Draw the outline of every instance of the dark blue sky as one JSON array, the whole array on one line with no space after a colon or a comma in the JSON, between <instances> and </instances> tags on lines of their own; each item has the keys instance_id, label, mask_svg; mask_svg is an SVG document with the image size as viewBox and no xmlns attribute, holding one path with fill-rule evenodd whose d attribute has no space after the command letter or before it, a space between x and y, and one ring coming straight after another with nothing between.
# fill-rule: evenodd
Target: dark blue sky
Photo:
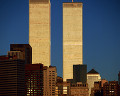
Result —
<instances>
[{"instance_id":1,"label":"dark blue sky","mask_svg":"<svg viewBox=\"0 0 120 96\"><path fill-rule=\"evenodd\" d=\"M88 70L88 71L93 68L94 68L100 73L101 77L106 79L109 80L117 80L117 76L119 71L120 71L120 0L73 0L78 2L83 2L83 64L87 64ZM10 46L10 44L27 44L29 40L29 0L0 0L0 55L6 55L9 50ZM62 76L62 2L71 2L72 0L51 0L51 65L53 66L57 66L57 72L59 76Z\"/></svg>"}]
</instances>

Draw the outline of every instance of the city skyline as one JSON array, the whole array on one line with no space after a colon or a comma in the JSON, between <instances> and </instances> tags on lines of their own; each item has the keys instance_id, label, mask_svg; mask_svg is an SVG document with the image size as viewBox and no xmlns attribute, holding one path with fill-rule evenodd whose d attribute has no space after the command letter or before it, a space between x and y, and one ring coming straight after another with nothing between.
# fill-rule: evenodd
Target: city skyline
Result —
<instances>
[{"instance_id":1,"label":"city skyline","mask_svg":"<svg viewBox=\"0 0 120 96\"><path fill-rule=\"evenodd\" d=\"M90 0L92 1L86 0L87 1L81 0L75 0L73 1L83 2L83 64L87 64L88 70L88 71L92 69L93 68L100 73L101 77L106 79L109 80L116 80L118 79L117 75L120 70L120 62L119 58L120 50L119 52L120 46L119 41L120 41L119 37L120 33L120 27L119 29L120 23L120 11L119 13L120 8L119 3L120 5L120 1L116 0L106 1L100 1ZM1 43L0 50L0 55L5 55L8 53L6 52L10 50L10 44L28 44L29 38L29 8L29 0L25 0L17 1L15 0L11 1L5 0L1 0L0 3L0 14L1 12L0 21L0 45ZM51 65L53 66L57 66L57 72L59 76L62 76L62 2L70 2L73 0L51 0L51 52Z\"/></svg>"}]
</instances>

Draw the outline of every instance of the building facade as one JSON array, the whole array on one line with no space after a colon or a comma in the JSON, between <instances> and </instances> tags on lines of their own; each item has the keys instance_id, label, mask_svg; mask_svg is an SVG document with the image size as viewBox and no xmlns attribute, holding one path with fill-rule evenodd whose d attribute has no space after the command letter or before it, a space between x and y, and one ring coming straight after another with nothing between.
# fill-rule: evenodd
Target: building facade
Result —
<instances>
[{"instance_id":1,"label":"building facade","mask_svg":"<svg viewBox=\"0 0 120 96\"><path fill-rule=\"evenodd\" d=\"M103 96L120 96L120 93L119 95L120 91L119 88L120 86L118 85L118 81L109 81L109 84L108 82L103 85Z\"/></svg>"},{"instance_id":2,"label":"building facade","mask_svg":"<svg viewBox=\"0 0 120 96\"><path fill-rule=\"evenodd\" d=\"M89 96L90 96L91 92L91 88L95 87L94 86L94 82L101 81L101 77L99 73L93 69L91 70L87 73L87 80L89 91Z\"/></svg>"},{"instance_id":3,"label":"building facade","mask_svg":"<svg viewBox=\"0 0 120 96\"><path fill-rule=\"evenodd\" d=\"M103 85L108 82L108 81L104 79L100 80L102 81L94 82L94 86L95 87L91 88L91 95L89 96L103 96Z\"/></svg>"},{"instance_id":4,"label":"building facade","mask_svg":"<svg viewBox=\"0 0 120 96\"><path fill-rule=\"evenodd\" d=\"M71 96L89 96L89 95L88 91L89 93L88 84L83 84L80 82L79 82L75 84L72 84L70 89L71 93Z\"/></svg>"},{"instance_id":5,"label":"building facade","mask_svg":"<svg viewBox=\"0 0 120 96\"><path fill-rule=\"evenodd\" d=\"M44 85L43 88L43 96L55 96L55 91L57 79L57 72L56 67L52 66L46 67L48 66L44 66L43 71L43 75L44 73L43 78L44 76L43 81L44 82L43 85Z\"/></svg>"},{"instance_id":6,"label":"building facade","mask_svg":"<svg viewBox=\"0 0 120 96\"><path fill-rule=\"evenodd\" d=\"M25 73L25 61L23 60L17 60L7 59L5 60L0 60L0 96L25 96L25 91L24 87L25 89L25 82L24 84L25 77L24 79Z\"/></svg>"},{"instance_id":7,"label":"building facade","mask_svg":"<svg viewBox=\"0 0 120 96\"><path fill-rule=\"evenodd\" d=\"M25 96L43 96L43 64L26 64L25 67Z\"/></svg>"},{"instance_id":8,"label":"building facade","mask_svg":"<svg viewBox=\"0 0 120 96\"><path fill-rule=\"evenodd\" d=\"M19 56L25 60L25 64L32 64L32 49L31 46L29 44L10 44L10 51L11 51L11 53L10 52L8 52L8 56L13 56L14 57L13 55L15 55L15 53L16 53L16 56L18 56L19 55L18 51L22 52L20 53L20 55L22 54L23 56ZM12 52L13 50L14 52ZM11 53L13 53L11 54ZM16 52L15 52L16 51ZM18 54L17 53L18 53Z\"/></svg>"},{"instance_id":9,"label":"building facade","mask_svg":"<svg viewBox=\"0 0 120 96\"><path fill-rule=\"evenodd\" d=\"M8 51L8 55L9 59L20 59L24 60L25 58L24 57L24 53L20 51Z\"/></svg>"},{"instance_id":10,"label":"building facade","mask_svg":"<svg viewBox=\"0 0 120 96\"><path fill-rule=\"evenodd\" d=\"M32 64L41 63L45 65L43 66L50 66L50 43L51 45L50 38L50 28L51 30L50 25L50 0L29 0L29 44L31 45L32 49Z\"/></svg>"},{"instance_id":11,"label":"building facade","mask_svg":"<svg viewBox=\"0 0 120 96\"><path fill-rule=\"evenodd\" d=\"M86 83L87 81L87 65L73 65L73 82L75 83L79 82Z\"/></svg>"},{"instance_id":12,"label":"building facade","mask_svg":"<svg viewBox=\"0 0 120 96\"><path fill-rule=\"evenodd\" d=\"M63 3L63 81L66 81L66 79L73 79L73 64L83 64L83 25L82 21L83 21L82 5L83 7L82 3L68 2L67 3Z\"/></svg>"},{"instance_id":13,"label":"building facade","mask_svg":"<svg viewBox=\"0 0 120 96\"><path fill-rule=\"evenodd\" d=\"M71 96L70 93L70 83L68 82L57 82L56 86L55 95L56 96Z\"/></svg>"}]
</instances>

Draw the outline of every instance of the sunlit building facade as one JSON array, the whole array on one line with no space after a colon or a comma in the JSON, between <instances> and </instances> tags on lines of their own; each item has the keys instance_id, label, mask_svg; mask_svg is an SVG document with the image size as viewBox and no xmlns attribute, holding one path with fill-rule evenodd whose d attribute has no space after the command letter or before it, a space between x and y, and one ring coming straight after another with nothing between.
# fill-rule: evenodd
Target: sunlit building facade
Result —
<instances>
[{"instance_id":1,"label":"sunlit building facade","mask_svg":"<svg viewBox=\"0 0 120 96\"><path fill-rule=\"evenodd\" d=\"M83 4L82 3L68 2L67 3L63 3L63 81L66 81L66 79L73 79L73 64L83 64L83 22L82 24L83 20L83 15L82 8Z\"/></svg>"},{"instance_id":2,"label":"sunlit building facade","mask_svg":"<svg viewBox=\"0 0 120 96\"><path fill-rule=\"evenodd\" d=\"M41 63L45 65L43 66L49 66L50 64L50 0L29 0L29 44L31 45L32 49L32 64Z\"/></svg>"},{"instance_id":3,"label":"sunlit building facade","mask_svg":"<svg viewBox=\"0 0 120 96\"><path fill-rule=\"evenodd\" d=\"M91 90L94 86L94 82L96 82L101 81L101 77L99 73L93 69L91 70L87 73L87 80L89 91L89 96L91 95Z\"/></svg>"},{"instance_id":4,"label":"sunlit building facade","mask_svg":"<svg viewBox=\"0 0 120 96\"><path fill-rule=\"evenodd\" d=\"M55 66L48 66L50 67L44 66L43 71L43 83L44 81L43 86L43 96L55 96L55 91L57 79L57 71Z\"/></svg>"}]
</instances>

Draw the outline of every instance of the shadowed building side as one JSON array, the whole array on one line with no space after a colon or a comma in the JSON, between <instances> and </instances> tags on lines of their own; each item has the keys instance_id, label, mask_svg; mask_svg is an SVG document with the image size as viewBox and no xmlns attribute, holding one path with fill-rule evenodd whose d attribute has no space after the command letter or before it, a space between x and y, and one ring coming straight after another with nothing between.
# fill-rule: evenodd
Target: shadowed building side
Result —
<instances>
[{"instance_id":1,"label":"shadowed building side","mask_svg":"<svg viewBox=\"0 0 120 96\"><path fill-rule=\"evenodd\" d=\"M30 45L28 44L10 44L10 51L8 52L8 56L16 57L15 56L20 58L17 59L21 59L25 60L25 64L31 64L32 62L32 49ZM18 52L19 51L21 52Z\"/></svg>"},{"instance_id":2,"label":"shadowed building side","mask_svg":"<svg viewBox=\"0 0 120 96\"><path fill-rule=\"evenodd\" d=\"M24 91L25 86L23 85L25 85L24 80L25 82L25 70L24 72L25 68L25 64L24 60L16 59L18 60L8 59L3 59L5 60L0 60L0 96L25 96L25 89Z\"/></svg>"},{"instance_id":3,"label":"shadowed building side","mask_svg":"<svg viewBox=\"0 0 120 96\"><path fill-rule=\"evenodd\" d=\"M24 96L43 96L43 64L26 64L25 67L25 93L26 95Z\"/></svg>"}]
</instances>

